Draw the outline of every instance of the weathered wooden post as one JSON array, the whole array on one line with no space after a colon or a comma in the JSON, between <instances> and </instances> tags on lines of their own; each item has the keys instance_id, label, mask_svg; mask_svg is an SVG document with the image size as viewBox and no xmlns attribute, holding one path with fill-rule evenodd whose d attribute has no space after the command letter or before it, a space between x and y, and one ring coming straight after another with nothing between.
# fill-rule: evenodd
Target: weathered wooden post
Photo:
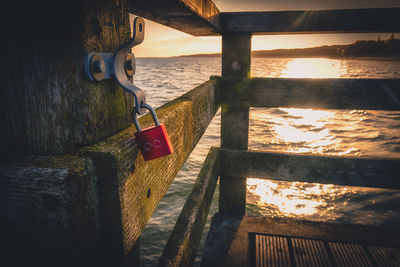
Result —
<instances>
[{"instance_id":1,"label":"weathered wooden post","mask_svg":"<svg viewBox=\"0 0 400 267\"><path fill-rule=\"evenodd\" d=\"M250 73L251 51L251 33L232 33L222 35L222 76L227 77L248 77ZM226 148L247 150L248 146L249 107L242 108L232 107L222 102L221 135L221 148ZM245 177L241 178L223 175L220 179L220 195L219 208L220 212L224 213L245 214L246 196L246 181Z\"/></svg>"},{"instance_id":2,"label":"weathered wooden post","mask_svg":"<svg viewBox=\"0 0 400 267\"><path fill-rule=\"evenodd\" d=\"M83 62L86 51L111 52L128 40L130 33L127 1L92 1L86 0L60 4L47 1L45 5L28 4L14 13L13 21L8 25L13 29L6 43L6 49L2 51L2 90L0 120L2 126L0 129L2 138L0 140L1 156L8 158L13 154L26 155L61 155L75 152L82 146L97 142L128 126L133 105L132 99L111 81L96 83L89 82L83 71Z\"/></svg>"},{"instance_id":3,"label":"weathered wooden post","mask_svg":"<svg viewBox=\"0 0 400 267\"><path fill-rule=\"evenodd\" d=\"M130 38L128 2L124 0L108 0L96 1L87 0L83 1L52 1L36 2L26 1L8 9L8 28L1 52L0 139L0 226L2 251L15 266L26 261L33 263L76 266L81 265L92 266L96 263L105 263L104 258L110 259L109 266L118 266L123 260L122 244L115 242L111 234L117 236L120 229L107 229L108 222L119 218L106 218L111 215L103 212L113 208L111 203L119 202L112 199L105 201L99 193L98 186L117 183L117 181L98 181L99 171L104 175L113 170L106 167L98 168L90 157L75 154L83 146L99 142L131 124L131 112L134 106L133 99L111 80L96 83L88 81L85 75L83 64L86 52L112 52ZM7 257L1 257L0 266L5 262ZM103 235L104 229L109 230L108 234ZM98 208L105 205L108 209Z\"/></svg>"}]
</instances>

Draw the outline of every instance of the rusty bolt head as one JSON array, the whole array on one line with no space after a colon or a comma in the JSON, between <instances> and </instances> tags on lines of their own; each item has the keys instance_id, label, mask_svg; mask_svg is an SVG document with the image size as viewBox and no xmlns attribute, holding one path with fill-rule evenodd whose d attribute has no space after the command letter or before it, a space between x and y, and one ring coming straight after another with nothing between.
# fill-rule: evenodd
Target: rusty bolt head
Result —
<instances>
[{"instance_id":1,"label":"rusty bolt head","mask_svg":"<svg viewBox=\"0 0 400 267\"><path fill-rule=\"evenodd\" d=\"M125 71L127 75L127 76L132 77L135 73L135 59L133 54L128 54L125 59Z\"/></svg>"},{"instance_id":2,"label":"rusty bolt head","mask_svg":"<svg viewBox=\"0 0 400 267\"><path fill-rule=\"evenodd\" d=\"M133 70L133 61L132 60L128 60L127 62L126 60L126 66L127 70Z\"/></svg>"},{"instance_id":3,"label":"rusty bolt head","mask_svg":"<svg viewBox=\"0 0 400 267\"><path fill-rule=\"evenodd\" d=\"M90 60L90 71L92 76L95 81L101 81L104 77L106 70L106 66L104 60L102 56L98 54L96 54L92 56Z\"/></svg>"},{"instance_id":4,"label":"rusty bolt head","mask_svg":"<svg viewBox=\"0 0 400 267\"><path fill-rule=\"evenodd\" d=\"M93 69L94 67L93 71L96 73L105 73L106 69L105 63L104 60L97 60L93 62Z\"/></svg>"}]
</instances>

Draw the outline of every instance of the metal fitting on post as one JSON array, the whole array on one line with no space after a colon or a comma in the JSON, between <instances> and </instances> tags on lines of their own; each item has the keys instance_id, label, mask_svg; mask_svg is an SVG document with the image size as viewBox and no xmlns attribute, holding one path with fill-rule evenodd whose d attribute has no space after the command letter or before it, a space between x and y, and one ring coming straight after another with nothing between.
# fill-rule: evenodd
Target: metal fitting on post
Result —
<instances>
[{"instance_id":1,"label":"metal fitting on post","mask_svg":"<svg viewBox=\"0 0 400 267\"><path fill-rule=\"evenodd\" d=\"M133 76L135 73L136 67L135 58L133 54L130 53L126 55L125 62L125 71L128 77L133 77Z\"/></svg>"},{"instance_id":2,"label":"metal fitting on post","mask_svg":"<svg viewBox=\"0 0 400 267\"><path fill-rule=\"evenodd\" d=\"M113 53L87 53L85 60L85 71L88 77L92 81L99 81L113 77L122 88L134 96L135 102L135 112L140 115L145 113L146 110L140 105L146 103L144 91L132 84L132 77L135 73L136 66L135 62L135 58L131 51L133 47L138 45L143 42L145 26L144 20L138 17L134 19L132 27L132 38L125 44L120 47Z\"/></svg>"},{"instance_id":3,"label":"metal fitting on post","mask_svg":"<svg viewBox=\"0 0 400 267\"><path fill-rule=\"evenodd\" d=\"M103 78L104 80L104 75L106 71L106 68L104 60L102 56L98 54L94 54L90 59L90 65L89 63L90 69L90 73L94 80L97 81L101 81Z\"/></svg>"}]
</instances>

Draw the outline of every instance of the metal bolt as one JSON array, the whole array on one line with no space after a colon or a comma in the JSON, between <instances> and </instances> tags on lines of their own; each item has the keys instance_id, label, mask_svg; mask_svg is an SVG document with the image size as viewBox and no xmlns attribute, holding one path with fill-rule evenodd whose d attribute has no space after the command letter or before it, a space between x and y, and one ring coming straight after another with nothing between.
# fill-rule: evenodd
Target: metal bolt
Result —
<instances>
[{"instance_id":1,"label":"metal bolt","mask_svg":"<svg viewBox=\"0 0 400 267\"><path fill-rule=\"evenodd\" d=\"M133 61L132 60L128 60L127 62L126 60L126 66L127 70L133 70Z\"/></svg>"},{"instance_id":2,"label":"metal bolt","mask_svg":"<svg viewBox=\"0 0 400 267\"><path fill-rule=\"evenodd\" d=\"M104 60L97 60L93 62L93 71L96 73L105 73L106 69L106 68Z\"/></svg>"},{"instance_id":3,"label":"metal bolt","mask_svg":"<svg viewBox=\"0 0 400 267\"><path fill-rule=\"evenodd\" d=\"M90 71L92 76L95 81L100 81L103 79L106 72L106 65L104 60L102 56L98 54L95 54L91 57L90 62Z\"/></svg>"},{"instance_id":4,"label":"metal bolt","mask_svg":"<svg viewBox=\"0 0 400 267\"><path fill-rule=\"evenodd\" d=\"M129 53L128 53L125 59L125 71L128 77L132 77L135 73L135 59L133 54Z\"/></svg>"}]
</instances>

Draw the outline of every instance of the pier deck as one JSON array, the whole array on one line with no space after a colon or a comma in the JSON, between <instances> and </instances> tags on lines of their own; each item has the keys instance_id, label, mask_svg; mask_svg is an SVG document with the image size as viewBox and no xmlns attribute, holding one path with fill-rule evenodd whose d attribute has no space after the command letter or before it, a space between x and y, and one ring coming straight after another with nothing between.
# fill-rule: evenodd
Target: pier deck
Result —
<instances>
[{"instance_id":1,"label":"pier deck","mask_svg":"<svg viewBox=\"0 0 400 267\"><path fill-rule=\"evenodd\" d=\"M326 266L400 266L400 230L395 228L352 225L340 223L315 222L290 219L242 216L221 214L215 214L206 244L202 261L202 266Z\"/></svg>"}]
</instances>

